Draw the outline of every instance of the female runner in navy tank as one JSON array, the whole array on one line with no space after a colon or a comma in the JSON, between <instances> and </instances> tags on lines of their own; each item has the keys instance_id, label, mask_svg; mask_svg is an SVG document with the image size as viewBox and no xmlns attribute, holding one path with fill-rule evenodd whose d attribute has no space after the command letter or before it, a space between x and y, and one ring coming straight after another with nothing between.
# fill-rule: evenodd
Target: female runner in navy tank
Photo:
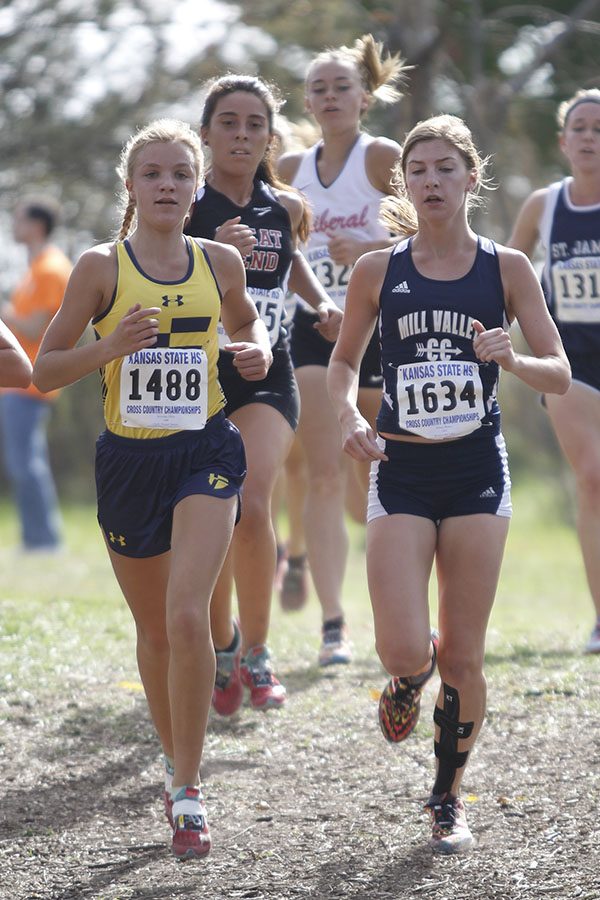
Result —
<instances>
[{"instance_id":1,"label":"female runner in navy tank","mask_svg":"<svg viewBox=\"0 0 600 900\"><path fill-rule=\"evenodd\" d=\"M240 432L223 416L224 397L217 378L217 325L220 317L235 342L228 345L240 374L248 380L263 379L272 358L268 336L246 291L243 266L237 252L216 242L198 242L182 233L203 170L201 141L187 124L161 119L138 132L126 143L121 158L123 220L117 240L87 249L74 268L60 309L46 332L35 364L34 381L42 392L67 385L100 368L106 429L97 442L96 465L98 517L113 569L136 623L138 664L149 707L165 756L165 811L172 826L172 852L179 858L204 857L212 846L199 779L199 770L215 675L215 664L209 617L210 598L232 536L246 465ZM98 340L76 346L91 319ZM136 815L135 809L124 796L124 816Z\"/></svg>"},{"instance_id":2,"label":"female runner in navy tank","mask_svg":"<svg viewBox=\"0 0 600 900\"><path fill-rule=\"evenodd\" d=\"M393 85L402 79L404 68L399 56L384 56L382 47L369 34L357 40L353 47L342 47L320 53L309 66L305 86L305 105L320 127L322 139L306 152L283 154L278 165L283 179L304 193L311 204L314 217L308 242L302 250L329 296L343 309L350 270L362 253L392 244L389 233L378 220L381 199L392 192L391 173L401 151L397 143L384 137L371 137L362 130L361 121L375 101L394 102L401 96ZM368 468L354 464L350 471L342 451L339 427L326 396L326 372L332 348L314 332L314 315L300 300L294 315L291 338L291 351L302 400L302 412L298 434L306 456L308 475L305 520L306 546L312 579L322 608L322 641L318 659L321 666L350 662L351 650L344 619L342 592L348 549L348 537L345 525L346 492L359 489L352 508L362 505L365 516ZM380 400L382 379L378 343L374 335L368 346L359 375L359 405L373 425Z\"/></svg>"},{"instance_id":3,"label":"female runner in navy tank","mask_svg":"<svg viewBox=\"0 0 600 900\"><path fill-rule=\"evenodd\" d=\"M484 717L486 688L483 666L486 627L494 599L511 512L509 476L496 393L500 368L513 373L536 391L564 393L569 385L569 365L531 265L525 256L474 234L467 222L467 205L481 184L483 165L465 123L452 116L440 116L420 123L406 136L396 181L409 197L390 203L390 226L412 236L391 249L367 253L358 262L351 276L343 325L328 371L329 390L341 424L345 450L356 459L372 460L367 529L367 564L378 655L392 677L379 698L379 724L388 742L406 740L418 720L421 690L438 664L441 686L435 710L437 772L427 808L432 818L431 848L453 854L474 845L459 792L466 762ZM384 394L375 432L357 409L355 379L370 330L378 319L384 379ZM439 587L439 631L430 629L427 583L435 560ZM516 354L507 327L516 317L534 355Z\"/></svg>"},{"instance_id":4,"label":"female runner in navy tank","mask_svg":"<svg viewBox=\"0 0 600 900\"><path fill-rule=\"evenodd\" d=\"M275 177L269 156L274 134L274 119L279 105L272 88L255 76L229 75L216 79L209 87L201 119L201 136L210 153L210 166L203 186L198 190L187 233L234 245L243 257L249 291L268 330L274 359L266 380L251 386L239 377L232 354L222 349L219 355L219 378L227 400L226 414L243 433L248 467L241 520L235 532L231 553L217 583L211 607L213 635L217 652L217 676L212 706L222 715L232 715L242 702L242 681L249 689L252 706L261 709L280 706L285 700L285 689L275 677L267 644L272 590L276 567L276 541L271 518L271 494L298 425L299 397L282 321L288 281L309 303L315 311L316 326L326 341L336 340L342 314L321 287L297 247L298 239L305 239L308 232L308 213L302 197ZM236 584L241 632L231 615L233 576Z\"/></svg>"},{"instance_id":5,"label":"female runner in navy tank","mask_svg":"<svg viewBox=\"0 0 600 900\"><path fill-rule=\"evenodd\" d=\"M588 583L595 609L596 621L585 648L589 652L600 654L600 89L580 90L558 108L560 147L571 169L571 176L534 192L526 201L518 217L509 244L531 256L539 240L545 253L542 284L549 308L561 335L572 369L573 383L565 396L547 396L545 404L561 448L575 475L577 498L577 526Z\"/></svg>"}]
</instances>

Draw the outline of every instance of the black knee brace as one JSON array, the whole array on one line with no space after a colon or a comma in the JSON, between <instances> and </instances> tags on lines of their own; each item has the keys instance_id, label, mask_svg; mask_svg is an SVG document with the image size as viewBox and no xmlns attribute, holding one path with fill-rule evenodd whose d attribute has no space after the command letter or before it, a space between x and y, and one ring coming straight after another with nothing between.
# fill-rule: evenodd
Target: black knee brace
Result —
<instances>
[{"instance_id":1,"label":"black knee brace","mask_svg":"<svg viewBox=\"0 0 600 900\"><path fill-rule=\"evenodd\" d=\"M439 761L438 772L432 793L436 796L450 792L456 774L456 770L463 767L466 763L469 751L457 752L458 740L468 738L471 734L474 726L474 722L463 723L459 721L460 704L457 690L443 683L442 687L444 695L444 706L443 710L436 705L434 712L434 722L440 727L440 738L435 743L435 754Z\"/></svg>"}]
</instances>

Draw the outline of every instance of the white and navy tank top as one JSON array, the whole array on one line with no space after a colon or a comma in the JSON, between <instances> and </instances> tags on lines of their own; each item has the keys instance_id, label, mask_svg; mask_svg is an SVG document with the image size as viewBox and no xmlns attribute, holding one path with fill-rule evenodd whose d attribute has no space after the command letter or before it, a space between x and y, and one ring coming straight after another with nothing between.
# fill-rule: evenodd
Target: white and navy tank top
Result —
<instances>
[{"instance_id":1,"label":"white and navy tank top","mask_svg":"<svg viewBox=\"0 0 600 900\"><path fill-rule=\"evenodd\" d=\"M329 254L328 247L329 238L340 233L362 241L382 240L389 237L389 233L378 220L380 204L385 194L373 187L368 178L365 158L368 147L375 139L361 132L354 144L342 170L330 186L323 185L318 174L317 160L323 142L317 143L304 154L292 184L305 195L312 209L313 218L309 238L302 250L315 274L330 297L340 308L344 309L347 287L352 267L334 263ZM304 309L311 309L302 298L296 297Z\"/></svg>"},{"instance_id":2,"label":"white and navy tank top","mask_svg":"<svg viewBox=\"0 0 600 900\"><path fill-rule=\"evenodd\" d=\"M198 237L214 240L216 229L229 219L240 216L241 223L251 228L257 240L255 247L244 259L248 292L256 304L260 316L268 330L272 347L285 338L286 333L282 326L287 285L294 247L291 222L287 209L278 199L272 187L256 178L250 202L242 208L207 183L198 190L190 220L185 229L186 233ZM222 348L229 340L221 324L219 330L219 341Z\"/></svg>"},{"instance_id":3,"label":"white and navy tank top","mask_svg":"<svg viewBox=\"0 0 600 900\"><path fill-rule=\"evenodd\" d=\"M503 288L495 243L480 236L474 262L469 272L461 278L448 281L432 279L420 274L413 263L410 238L401 241L392 252L380 295L379 328L384 385L382 403L377 421L378 430L383 433L416 435L433 440L461 438L483 427L488 427L493 435L500 431L500 412L496 397L499 374L497 363L479 363L473 349L473 319L478 319L487 328L508 327Z\"/></svg>"},{"instance_id":4,"label":"white and navy tank top","mask_svg":"<svg viewBox=\"0 0 600 900\"><path fill-rule=\"evenodd\" d=\"M559 331L568 356L598 354L600 350L600 204L588 206L574 206L570 200L569 187L572 179L568 178L548 186L544 211L540 225L540 237L546 255L542 278L542 285L550 311Z\"/></svg>"}]
</instances>

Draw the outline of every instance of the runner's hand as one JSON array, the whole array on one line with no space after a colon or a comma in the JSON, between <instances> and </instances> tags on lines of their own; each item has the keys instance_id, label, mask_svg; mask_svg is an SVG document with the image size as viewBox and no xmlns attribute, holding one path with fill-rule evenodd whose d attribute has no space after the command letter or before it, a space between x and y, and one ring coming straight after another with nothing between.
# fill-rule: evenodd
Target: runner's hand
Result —
<instances>
[{"instance_id":1,"label":"runner's hand","mask_svg":"<svg viewBox=\"0 0 600 900\"><path fill-rule=\"evenodd\" d=\"M159 329L158 317L161 313L161 308L144 308L138 303L131 307L117 325L114 331L103 339L111 349L111 358L116 359L155 345Z\"/></svg>"},{"instance_id":2,"label":"runner's hand","mask_svg":"<svg viewBox=\"0 0 600 900\"><path fill-rule=\"evenodd\" d=\"M250 381L261 380L265 378L272 362L272 352L267 353L257 344L249 342L237 342L225 345L224 349L234 354L233 364L243 378Z\"/></svg>"},{"instance_id":3,"label":"runner's hand","mask_svg":"<svg viewBox=\"0 0 600 900\"><path fill-rule=\"evenodd\" d=\"M503 370L510 371L514 368L516 357L509 333L504 329L500 327L487 330L481 322L474 320L473 325L476 332L473 342L473 347L478 359L483 362L496 362Z\"/></svg>"},{"instance_id":4,"label":"runner's hand","mask_svg":"<svg viewBox=\"0 0 600 900\"><path fill-rule=\"evenodd\" d=\"M340 329L343 316L343 312L335 304L323 302L319 304L316 310L319 316L319 321L315 323L313 327L320 333L322 337L331 342L336 342Z\"/></svg>"},{"instance_id":5,"label":"runner's hand","mask_svg":"<svg viewBox=\"0 0 600 900\"><path fill-rule=\"evenodd\" d=\"M224 222L216 229L214 239L221 243L229 244L235 247L243 258L252 252L257 243L256 237L252 229L248 226L241 223L241 217L237 216Z\"/></svg>"}]
</instances>

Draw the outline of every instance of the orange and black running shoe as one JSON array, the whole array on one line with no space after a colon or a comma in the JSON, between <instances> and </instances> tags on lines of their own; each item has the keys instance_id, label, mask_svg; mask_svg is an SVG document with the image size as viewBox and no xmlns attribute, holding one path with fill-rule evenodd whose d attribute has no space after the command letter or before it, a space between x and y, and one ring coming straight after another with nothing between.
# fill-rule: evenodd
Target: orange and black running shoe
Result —
<instances>
[{"instance_id":1,"label":"orange and black running shoe","mask_svg":"<svg viewBox=\"0 0 600 900\"><path fill-rule=\"evenodd\" d=\"M414 729L418 721L420 712L420 701L423 687L435 672L439 636L437 631L432 630L431 635L433 650L433 656L430 670L422 676L414 679L394 677L387 684L380 697L378 715L380 727L385 738L392 743L398 743L404 741Z\"/></svg>"}]
</instances>

